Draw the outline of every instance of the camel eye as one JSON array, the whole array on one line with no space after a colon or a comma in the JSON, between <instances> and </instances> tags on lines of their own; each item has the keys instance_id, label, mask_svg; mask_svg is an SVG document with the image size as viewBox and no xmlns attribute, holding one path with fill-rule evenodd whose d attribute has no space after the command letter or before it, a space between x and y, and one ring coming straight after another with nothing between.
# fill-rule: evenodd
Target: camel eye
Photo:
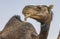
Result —
<instances>
[{"instance_id":1,"label":"camel eye","mask_svg":"<svg viewBox=\"0 0 60 39\"><path fill-rule=\"evenodd\" d=\"M28 14L30 13L25 13Z\"/></svg>"},{"instance_id":2,"label":"camel eye","mask_svg":"<svg viewBox=\"0 0 60 39\"><path fill-rule=\"evenodd\" d=\"M43 7L38 6L37 7L36 11L40 11L42 8Z\"/></svg>"}]
</instances>

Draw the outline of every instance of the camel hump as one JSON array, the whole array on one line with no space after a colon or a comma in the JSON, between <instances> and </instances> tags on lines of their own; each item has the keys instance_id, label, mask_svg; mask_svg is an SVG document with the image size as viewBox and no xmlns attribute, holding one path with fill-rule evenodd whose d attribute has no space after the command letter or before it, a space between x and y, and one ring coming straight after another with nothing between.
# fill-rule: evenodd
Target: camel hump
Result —
<instances>
[{"instance_id":1,"label":"camel hump","mask_svg":"<svg viewBox=\"0 0 60 39\"><path fill-rule=\"evenodd\" d=\"M19 15L15 15L13 16L12 16L5 26L5 30L7 27L13 26L18 24L16 23L20 24L22 22Z\"/></svg>"},{"instance_id":2,"label":"camel hump","mask_svg":"<svg viewBox=\"0 0 60 39\"><path fill-rule=\"evenodd\" d=\"M35 29L31 23L22 21L20 20L20 16L19 15L15 15L13 16L12 16L5 26L5 27L1 33L0 34L0 39L28 39L32 38L35 39L36 38L38 34L36 33Z\"/></svg>"},{"instance_id":3,"label":"camel hump","mask_svg":"<svg viewBox=\"0 0 60 39\"><path fill-rule=\"evenodd\" d=\"M20 16L19 15L15 15L13 16L12 16L10 20L12 19L16 19L20 21L21 21Z\"/></svg>"}]
</instances>

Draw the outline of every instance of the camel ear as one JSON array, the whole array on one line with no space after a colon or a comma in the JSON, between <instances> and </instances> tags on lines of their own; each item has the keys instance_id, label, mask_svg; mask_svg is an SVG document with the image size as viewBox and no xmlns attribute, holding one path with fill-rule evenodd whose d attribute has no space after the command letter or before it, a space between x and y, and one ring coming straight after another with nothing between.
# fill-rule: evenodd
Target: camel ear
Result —
<instances>
[{"instance_id":1,"label":"camel ear","mask_svg":"<svg viewBox=\"0 0 60 39\"><path fill-rule=\"evenodd\" d=\"M53 9L53 6L55 5L49 5L49 10Z\"/></svg>"}]
</instances>

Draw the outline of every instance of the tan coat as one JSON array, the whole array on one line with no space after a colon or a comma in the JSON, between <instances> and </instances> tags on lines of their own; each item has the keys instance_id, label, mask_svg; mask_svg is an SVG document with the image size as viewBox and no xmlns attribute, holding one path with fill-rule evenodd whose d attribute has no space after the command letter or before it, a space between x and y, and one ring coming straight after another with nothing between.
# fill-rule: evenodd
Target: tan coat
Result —
<instances>
[{"instance_id":1,"label":"tan coat","mask_svg":"<svg viewBox=\"0 0 60 39\"><path fill-rule=\"evenodd\" d=\"M36 39L37 38L37 34L32 24L28 23L29 22L24 22L20 20L20 16L13 16L8 22L5 27L0 33L0 39Z\"/></svg>"}]
</instances>

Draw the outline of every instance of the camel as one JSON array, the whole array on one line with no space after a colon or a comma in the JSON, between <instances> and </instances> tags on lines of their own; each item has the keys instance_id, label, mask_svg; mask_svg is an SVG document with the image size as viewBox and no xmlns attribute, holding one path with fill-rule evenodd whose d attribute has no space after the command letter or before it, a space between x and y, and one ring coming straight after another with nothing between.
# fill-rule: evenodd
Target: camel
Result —
<instances>
[{"instance_id":1,"label":"camel","mask_svg":"<svg viewBox=\"0 0 60 39\"><path fill-rule=\"evenodd\" d=\"M5 27L0 33L0 39L38 39L37 34L35 30L35 29L31 23L25 22L21 20L19 15L14 15L7 23L5 26Z\"/></svg>"},{"instance_id":2,"label":"camel","mask_svg":"<svg viewBox=\"0 0 60 39\"><path fill-rule=\"evenodd\" d=\"M41 30L39 36L38 34L39 38L40 39L47 39L48 34L50 26L51 20L52 22L53 12L52 11L53 5L45 6L47 5L35 5L37 6L33 5L28 5L24 7L22 11L22 13L25 17L25 21L28 19L26 18L31 18L36 20L37 21L41 23ZM38 25L37 24L37 26L38 26Z\"/></svg>"},{"instance_id":3,"label":"camel","mask_svg":"<svg viewBox=\"0 0 60 39\"><path fill-rule=\"evenodd\" d=\"M60 39L60 31L58 37L57 39Z\"/></svg>"}]
</instances>

